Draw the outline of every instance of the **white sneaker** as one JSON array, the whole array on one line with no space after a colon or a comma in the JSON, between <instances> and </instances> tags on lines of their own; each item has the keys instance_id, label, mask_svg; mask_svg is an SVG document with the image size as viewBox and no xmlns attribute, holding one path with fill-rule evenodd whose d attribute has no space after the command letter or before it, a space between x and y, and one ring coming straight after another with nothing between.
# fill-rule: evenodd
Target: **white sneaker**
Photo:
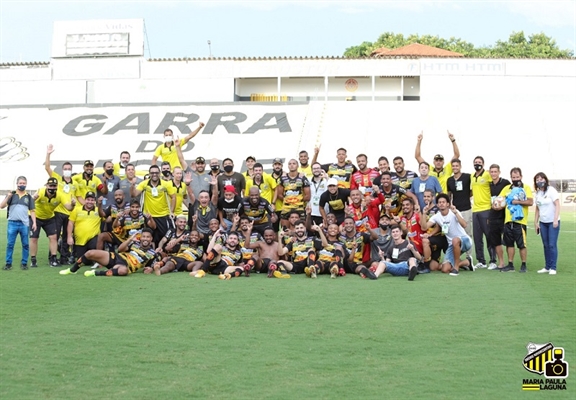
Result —
<instances>
[{"instance_id":1,"label":"white sneaker","mask_svg":"<svg viewBox=\"0 0 576 400\"><path fill-rule=\"evenodd\" d=\"M98 263L94 263L91 267L91 269L96 269L100 267L100 264Z\"/></svg>"},{"instance_id":2,"label":"white sneaker","mask_svg":"<svg viewBox=\"0 0 576 400\"><path fill-rule=\"evenodd\" d=\"M478 262L475 266L476 269L483 268L487 268L487 265L479 262L479 264Z\"/></svg>"},{"instance_id":3,"label":"white sneaker","mask_svg":"<svg viewBox=\"0 0 576 400\"><path fill-rule=\"evenodd\" d=\"M537 271L538 274L549 273L550 270L545 268L543 268Z\"/></svg>"},{"instance_id":4,"label":"white sneaker","mask_svg":"<svg viewBox=\"0 0 576 400\"><path fill-rule=\"evenodd\" d=\"M549 275L556 275L557 271L555 270L551 270L553 269L549 270Z\"/></svg>"},{"instance_id":5,"label":"white sneaker","mask_svg":"<svg viewBox=\"0 0 576 400\"><path fill-rule=\"evenodd\" d=\"M487 269L489 270L493 270L498 268L497 264L495 263L490 263Z\"/></svg>"}]
</instances>

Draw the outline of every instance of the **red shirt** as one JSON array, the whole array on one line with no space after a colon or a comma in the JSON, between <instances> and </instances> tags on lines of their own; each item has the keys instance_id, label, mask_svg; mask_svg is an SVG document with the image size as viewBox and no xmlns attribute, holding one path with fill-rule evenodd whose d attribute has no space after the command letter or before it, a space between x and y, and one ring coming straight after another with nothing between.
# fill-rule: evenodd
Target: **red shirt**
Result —
<instances>
[{"instance_id":1,"label":"red shirt","mask_svg":"<svg viewBox=\"0 0 576 400\"><path fill-rule=\"evenodd\" d=\"M423 251L422 236L425 232L421 230L420 221L420 217L419 213L412 212L414 213L410 219L406 218L406 216L402 216L402 222L405 222L408 231L407 235L407 239L411 241L421 255L423 255Z\"/></svg>"},{"instance_id":2,"label":"red shirt","mask_svg":"<svg viewBox=\"0 0 576 400\"><path fill-rule=\"evenodd\" d=\"M372 188L374 179L380 176L379 171L372 169L368 169L365 173L358 171L352 174L351 179L350 185L350 189L358 189L361 187L366 187L365 195L372 195Z\"/></svg>"}]
</instances>

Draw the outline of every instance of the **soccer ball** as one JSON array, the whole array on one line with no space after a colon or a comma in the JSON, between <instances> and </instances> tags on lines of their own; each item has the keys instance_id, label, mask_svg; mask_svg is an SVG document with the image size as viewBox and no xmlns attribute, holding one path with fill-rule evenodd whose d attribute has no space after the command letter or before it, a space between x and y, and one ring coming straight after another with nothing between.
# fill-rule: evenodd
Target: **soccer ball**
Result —
<instances>
[{"instance_id":1,"label":"soccer ball","mask_svg":"<svg viewBox=\"0 0 576 400\"><path fill-rule=\"evenodd\" d=\"M495 197L492 203L494 207L495 208L502 208L506 206L506 199L502 196L498 196L496 197Z\"/></svg>"}]
</instances>

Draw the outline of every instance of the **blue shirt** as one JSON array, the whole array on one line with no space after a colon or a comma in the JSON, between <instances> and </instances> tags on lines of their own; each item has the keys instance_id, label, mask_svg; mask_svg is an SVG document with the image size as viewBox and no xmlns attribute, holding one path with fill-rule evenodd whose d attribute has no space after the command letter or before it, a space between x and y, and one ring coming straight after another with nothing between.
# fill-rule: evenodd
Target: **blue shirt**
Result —
<instances>
[{"instance_id":1,"label":"blue shirt","mask_svg":"<svg viewBox=\"0 0 576 400\"><path fill-rule=\"evenodd\" d=\"M433 190L433 197L436 197L437 194L442 192L442 188L437 178L433 176L428 176L427 180L423 180L419 177L414 178L410 190L415 194L418 199L420 209L423 209L425 206L423 195L425 190Z\"/></svg>"},{"instance_id":2,"label":"blue shirt","mask_svg":"<svg viewBox=\"0 0 576 400\"><path fill-rule=\"evenodd\" d=\"M20 197L18 194L13 194L8 203L8 221L18 221L23 223L24 225L29 226L29 211L35 209L35 203L30 195L27 193Z\"/></svg>"}]
</instances>

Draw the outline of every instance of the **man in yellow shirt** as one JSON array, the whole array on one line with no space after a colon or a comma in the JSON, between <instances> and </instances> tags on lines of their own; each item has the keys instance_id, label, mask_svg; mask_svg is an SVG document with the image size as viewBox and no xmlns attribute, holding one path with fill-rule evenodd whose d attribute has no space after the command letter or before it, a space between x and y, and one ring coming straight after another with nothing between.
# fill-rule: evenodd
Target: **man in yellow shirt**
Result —
<instances>
[{"instance_id":1,"label":"man in yellow shirt","mask_svg":"<svg viewBox=\"0 0 576 400\"><path fill-rule=\"evenodd\" d=\"M84 171L82 174L75 175L72 179L76 187L76 193L77 207L82 207L85 203L85 197L87 192L97 193L99 190L102 195L106 195L108 192L107 188L98 177L93 174L94 170L94 163L90 160L86 160L83 167Z\"/></svg>"},{"instance_id":2,"label":"man in yellow shirt","mask_svg":"<svg viewBox=\"0 0 576 400\"><path fill-rule=\"evenodd\" d=\"M453 134L448 131L448 137L452 144L454 154L447 164L445 165L444 157L440 154L436 154L434 157L434 168L430 170L430 175L436 177L440 183L443 193L447 193L447 181L450 176L452 176L452 171L451 160L460 158L460 153ZM415 157L419 164L425 161L421 155L421 143L423 139L423 132L418 137L415 153Z\"/></svg>"},{"instance_id":3,"label":"man in yellow shirt","mask_svg":"<svg viewBox=\"0 0 576 400\"><path fill-rule=\"evenodd\" d=\"M97 241L100 231L101 219L96 204L96 196L94 192L90 191L85 194L84 199L85 203L80 207L75 207L70 214L68 225L68 245L74 246L74 255L77 260L80 257L87 251L97 248Z\"/></svg>"},{"instance_id":4,"label":"man in yellow shirt","mask_svg":"<svg viewBox=\"0 0 576 400\"><path fill-rule=\"evenodd\" d=\"M204 123L200 121L198 128L190 133L182 139L175 139L172 129L166 129L164 132L164 143L158 146L152 159L152 165L155 165L159 157L164 161L168 161L173 169L176 166L182 167L180 163L175 145L176 141L179 141L179 145L183 148L185 144L195 136L204 127Z\"/></svg>"},{"instance_id":5,"label":"man in yellow shirt","mask_svg":"<svg viewBox=\"0 0 576 400\"><path fill-rule=\"evenodd\" d=\"M47 180L46 187L40 188L34 196L36 215L36 228L31 233L30 245L31 267L37 267L38 239L42 228L49 240L49 265L52 267L58 267L59 265L57 258L57 239L55 209L63 203L63 197L58 191L58 180L52 177ZM64 205L67 210L71 211L74 207L74 203L72 202Z\"/></svg>"},{"instance_id":6,"label":"man in yellow shirt","mask_svg":"<svg viewBox=\"0 0 576 400\"><path fill-rule=\"evenodd\" d=\"M488 221L492 204L491 199L490 184L492 180L489 172L484 169L484 160L482 156L477 156L474 160L474 166L475 172L471 177L471 187L473 199L472 212L473 234L474 245L477 263L474 268L487 268L486 259L484 255L484 247L483 238L485 235L490 259L490 264L496 260L495 248L488 245L489 230Z\"/></svg>"},{"instance_id":7,"label":"man in yellow shirt","mask_svg":"<svg viewBox=\"0 0 576 400\"><path fill-rule=\"evenodd\" d=\"M246 177L246 188L244 193L244 197L248 198L250 190L253 186L257 186L260 191L260 196L267 200L270 204L274 205L276 201L276 193L275 189L277 185L276 180L269 175L264 173L263 166L259 163L255 163L253 167L253 177Z\"/></svg>"},{"instance_id":8,"label":"man in yellow shirt","mask_svg":"<svg viewBox=\"0 0 576 400\"><path fill-rule=\"evenodd\" d=\"M503 244L507 247L508 265L503 268L497 268L502 272L514 272L515 268L513 264L515 255L515 244L519 249L521 264L520 272L524 273L528 270L526 265L527 257L526 236L528 219L529 207L533 205L533 194L530 186L522 183L522 172L520 168L516 167L511 170L510 176L512 184L506 187L500 192L499 196L506 198L505 217L505 222L503 238Z\"/></svg>"},{"instance_id":9,"label":"man in yellow shirt","mask_svg":"<svg viewBox=\"0 0 576 400\"><path fill-rule=\"evenodd\" d=\"M169 229L174 228L174 224L173 220L176 203L176 190L172 183L164 181L160 179L160 168L156 165L152 165L149 169L150 178L141 182L136 186L132 184L131 191L131 196L136 197L143 193L143 212L152 216L156 224L156 229L154 232L154 242L159 243L161 239L165 236Z\"/></svg>"}]
</instances>

